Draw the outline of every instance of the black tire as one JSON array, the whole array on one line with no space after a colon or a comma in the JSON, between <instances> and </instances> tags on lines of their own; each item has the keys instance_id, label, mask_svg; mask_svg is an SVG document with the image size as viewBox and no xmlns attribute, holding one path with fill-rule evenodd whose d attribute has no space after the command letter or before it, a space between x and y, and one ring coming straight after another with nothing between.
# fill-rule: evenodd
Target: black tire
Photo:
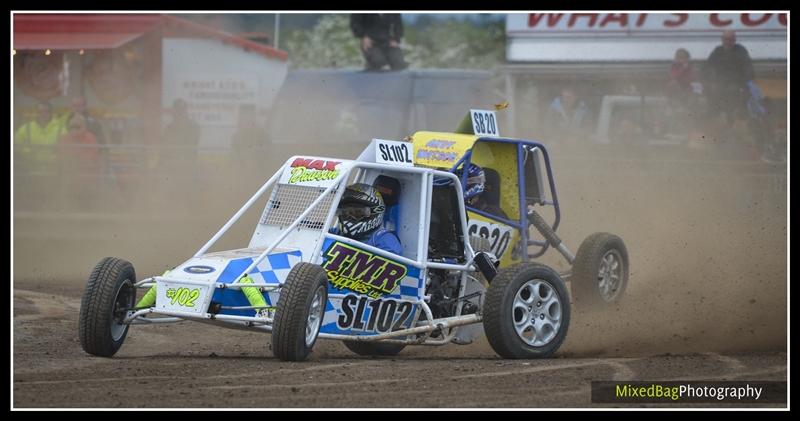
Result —
<instances>
[{"instance_id":1,"label":"black tire","mask_svg":"<svg viewBox=\"0 0 800 421\"><path fill-rule=\"evenodd\" d=\"M350 350L355 353L362 356L396 356L407 346L403 344L381 343L375 342L365 342L343 341L344 345Z\"/></svg>"},{"instance_id":2,"label":"black tire","mask_svg":"<svg viewBox=\"0 0 800 421\"><path fill-rule=\"evenodd\" d=\"M104 357L112 357L121 347L127 335L129 325L124 325L119 323L127 310L135 307L136 291L134 284L136 280L135 271L131 263L122 259L107 256L96 265L90 276L81 301L79 321L79 335L82 349L92 355Z\"/></svg>"},{"instance_id":3,"label":"black tire","mask_svg":"<svg viewBox=\"0 0 800 421\"><path fill-rule=\"evenodd\" d=\"M618 236L608 233L593 233L581 243L572 266L571 289L575 303L582 309L600 308L617 302L621 299L628 284L629 270L628 252L623 240ZM605 276L606 282L601 273L604 258L612 262L617 262L619 269L612 269L614 277ZM610 285L605 284L610 280L612 281Z\"/></svg>"},{"instance_id":4,"label":"black tire","mask_svg":"<svg viewBox=\"0 0 800 421\"><path fill-rule=\"evenodd\" d=\"M564 341L568 330L570 319L570 302L568 293L563 280L554 270L544 265L531 263L521 263L501 270L489 286L484 304L483 319L484 330L489 343L495 352L503 358L514 359L523 359L546 358L552 356ZM515 330L515 322L518 318L532 320L531 329L537 321L537 329L547 328L540 320L544 320L544 314L557 316L560 322L557 329L548 331L548 340L539 345L526 342ZM522 292L523 288L527 291L534 281L541 294L543 284L546 292L557 294L554 298L547 294L548 300L556 299L559 304L555 307L551 304L555 301L547 301L545 306L520 317L514 305L517 294ZM537 302L531 293L533 307ZM535 334L531 341L535 343ZM554 329L551 323L549 329Z\"/></svg>"},{"instance_id":5,"label":"black tire","mask_svg":"<svg viewBox=\"0 0 800 421\"><path fill-rule=\"evenodd\" d=\"M302 262L292 268L281 290L275 312L272 334L272 350L276 358L286 361L302 361L307 358L316 341L322 324L327 298L327 277L325 271L319 266ZM313 333L313 337L310 341L306 340L306 330L312 303L316 295L321 288L322 294L320 305L321 311L318 325Z\"/></svg>"}]
</instances>

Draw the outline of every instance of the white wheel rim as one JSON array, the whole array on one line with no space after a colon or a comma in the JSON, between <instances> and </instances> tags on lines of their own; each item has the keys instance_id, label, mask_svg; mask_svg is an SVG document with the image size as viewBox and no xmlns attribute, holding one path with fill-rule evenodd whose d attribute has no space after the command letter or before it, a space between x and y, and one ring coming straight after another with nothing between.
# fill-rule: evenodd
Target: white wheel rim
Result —
<instances>
[{"instance_id":1,"label":"white wheel rim","mask_svg":"<svg viewBox=\"0 0 800 421\"><path fill-rule=\"evenodd\" d=\"M314 342L318 334L322 319L323 311L325 306L324 302L324 287L320 286L316 290L310 306L306 327L305 342L306 346L311 346Z\"/></svg>"},{"instance_id":2,"label":"white wheel rim","mask_svg":"<svg viewBox=\"0 0 800 421\"><path fill-rule=\"evenodd\" d=\"M556 290L549 282L539 279L534 279L523 284L515 295L511 311L512 323L519 338L528 345L536 347L541 347L551 342L559 333L562 320L562 303Z\"/></svg>"},{"instance_id":3,"label":"white wheel rim","mask_svg":"<svg viewBox=\"0 0 800 421\"><path fill-rule=\"evenodd\" d=\"M597 276L598 288L602 299L606 302L611 302L619 295L622 279L623 264L621 255L615 248L607 252L603 255Z\"/></svg>"}]
</instances>

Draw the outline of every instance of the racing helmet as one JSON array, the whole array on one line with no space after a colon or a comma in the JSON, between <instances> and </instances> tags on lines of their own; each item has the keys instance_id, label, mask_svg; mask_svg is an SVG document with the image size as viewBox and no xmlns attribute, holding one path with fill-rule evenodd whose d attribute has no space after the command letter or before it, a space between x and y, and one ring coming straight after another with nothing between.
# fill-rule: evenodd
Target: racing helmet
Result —
<instances>
[{"instance_id":1,"label":"racing helmet","mask_svg":"<svg viewBox=\"0 0 800 421\"><path fill-rule=\"evenodd\" d=\"M381 194L375 187L362 183L358 183L347 187L341 198L337 211L338 221L338 227L342 235L353 238L359 237L363 237L370 234L382 225L385 208Z\"/></svg>"},{"instance_id":2,"label":"racing helmet","mask_svg":"<svg viewBox=\"0 0 800 421\"><path fill-rule=\"evenodd\" d=\"M486 180L484 171L480 166L470 163L467 169L467 175L466 184L464 192L464 199L470 201L482 193L485 188L485 180ZM463 173L463 169L461 169L456 173L460 178Z\"/></svg>"}]
</instances>

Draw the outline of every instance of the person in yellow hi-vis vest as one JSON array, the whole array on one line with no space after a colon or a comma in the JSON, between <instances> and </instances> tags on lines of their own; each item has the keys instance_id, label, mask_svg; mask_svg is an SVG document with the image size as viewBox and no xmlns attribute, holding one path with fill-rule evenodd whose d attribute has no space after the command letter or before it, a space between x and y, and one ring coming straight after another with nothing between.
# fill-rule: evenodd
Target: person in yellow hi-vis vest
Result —
<instances>
[{"instance_id":1,"label":"person in yellow hi-vis vest","mask_svg":"<svg viewBox=\"0 0 800 421\"><path fill-rule=\"evenodd\" d=\"M53 116L52 107L48 102L42 102L37 105L37 114L36 118L24 124L18 128L14 136L15 150L15 158L19 160L19 168L25 172L37 174L55 172L56 153L55 148L61 135L66 132L62 120Z\"/></svg>"}]
</instances>

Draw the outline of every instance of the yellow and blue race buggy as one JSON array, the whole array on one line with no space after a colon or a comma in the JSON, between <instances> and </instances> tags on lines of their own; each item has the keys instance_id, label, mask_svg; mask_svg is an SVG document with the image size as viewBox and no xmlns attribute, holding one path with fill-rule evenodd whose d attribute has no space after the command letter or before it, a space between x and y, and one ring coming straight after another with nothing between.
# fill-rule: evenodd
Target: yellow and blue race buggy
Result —
<instances>
[{"instance_id":1,"label":"yellow and blue race buggy","mask_svg":"<svg viewBox=\"0 0 800 421\"><path fill-rule=\"evenodd\" d=\"M131 262L107 256L91 272L81 303L79 333L82 348L91 355L111 357L120 349L131 325L167 323L192 320L233 328L271 332L271 350L280 360L299 361L306 359L318 338L339 340L359 355L395 355L408 345L470 344L484 332L495 353L504 358L540 358L552 356L561 345L569 327L571 298L560 273L533 260L553 244L572 264L572 292L582 303L614 302L624 290L628 271L627 253L621 239L606 233L589 236L574 257L555 234L560 212L546 148L538 142L470 134L419 132L404 141L374 139L356 160L309 156L292 156L195 255L162 275L138 280ZM391 253L335 233L337 206L347 185L365 182L381 190L391 185L392 199L387 199L387 225L402 242L402 254ZM457 177L458 169L471 162L485 169L488 197L505 211L507 219L465 206L463 187L465 179ZM213 244L264 194L267 203L246 248L209 252ZM536 206L553 206L556 218L551 228L536 211ZM529 224L539 230L545 240L531 239ZM137 289L147 290L137 301Z\"/></svg>"}]
</instances>

